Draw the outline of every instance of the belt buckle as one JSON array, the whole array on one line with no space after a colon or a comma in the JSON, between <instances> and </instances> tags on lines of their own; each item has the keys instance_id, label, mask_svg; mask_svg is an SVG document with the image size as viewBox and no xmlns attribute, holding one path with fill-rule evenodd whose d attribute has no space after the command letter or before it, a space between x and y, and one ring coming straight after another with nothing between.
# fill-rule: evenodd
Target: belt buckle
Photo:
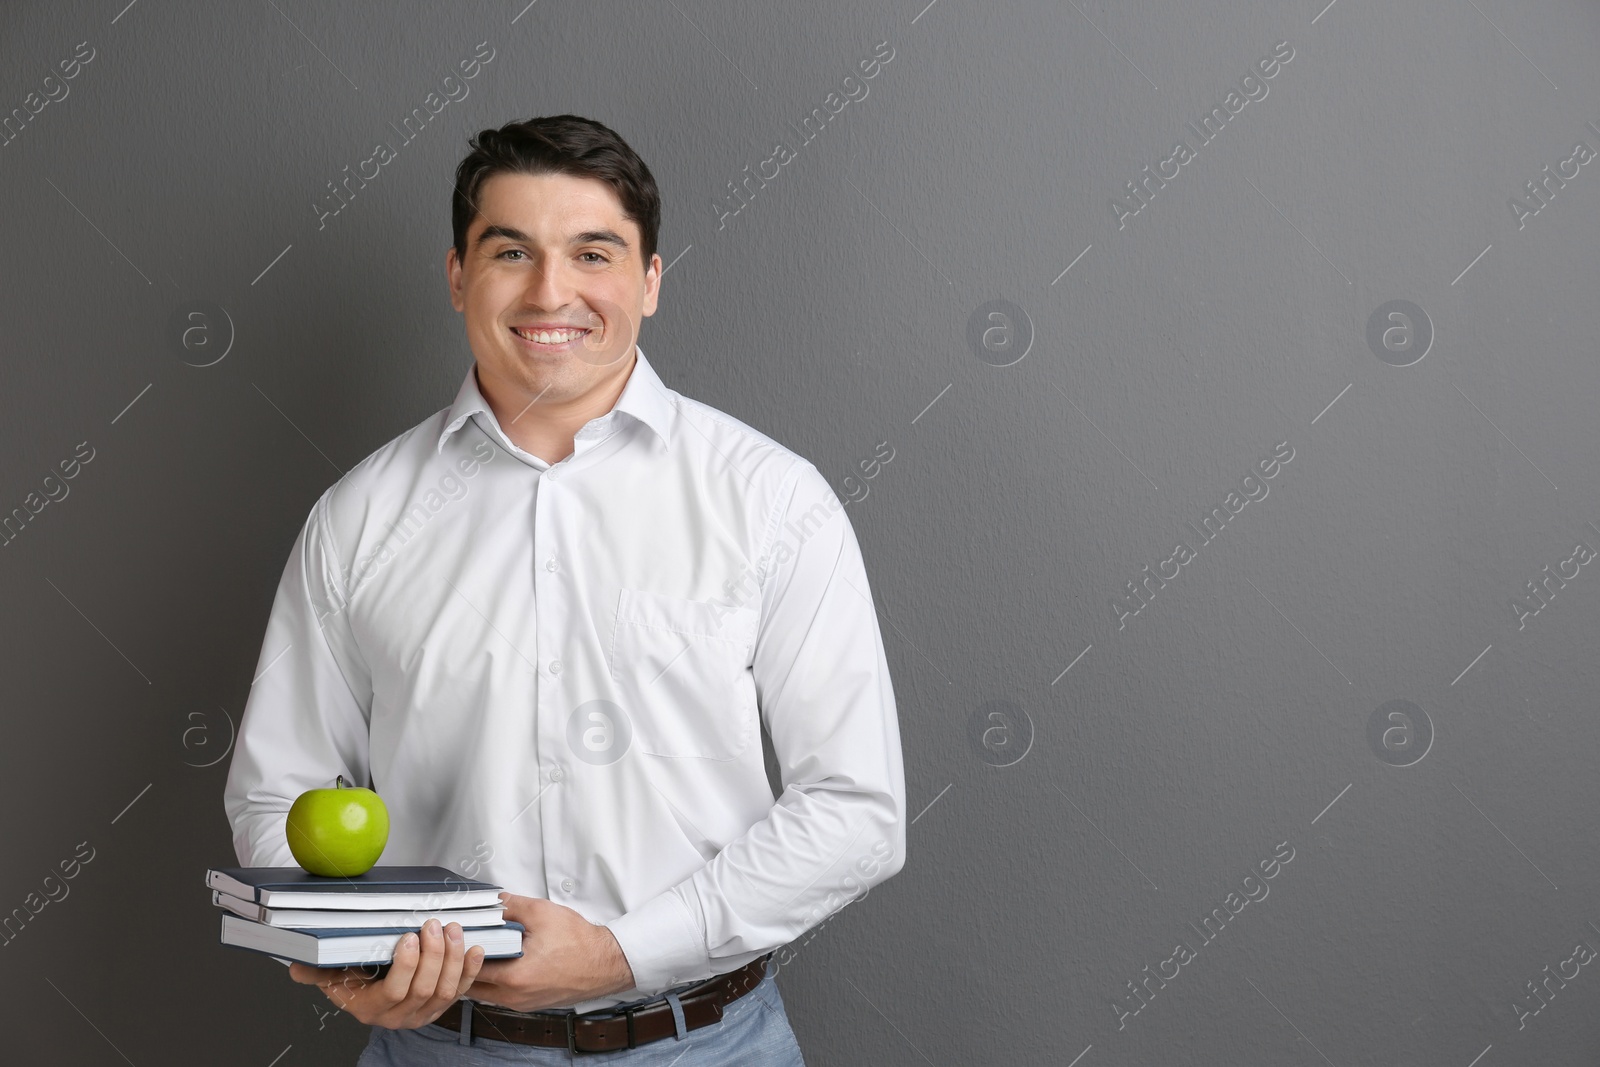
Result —
<instances>
[{"instance_id":1,"label":"belt buckle","mask_svg":"<svg viewBox=\"0 0 1600 1067\"><path fill-rule=\"evenodd\" d=\"M578 1014L575 1010L569 1010L564 1016L568 1052L573 1056L593 1054L614 1050L584 1050L577 1047L575 1027ZM640 1009L636 1007L625 1009L621 1012L626 1022L627 1043L626 1048L631 1050L637 1047L635 1033L634 1013Z\"/></svg>"}]
</instances>

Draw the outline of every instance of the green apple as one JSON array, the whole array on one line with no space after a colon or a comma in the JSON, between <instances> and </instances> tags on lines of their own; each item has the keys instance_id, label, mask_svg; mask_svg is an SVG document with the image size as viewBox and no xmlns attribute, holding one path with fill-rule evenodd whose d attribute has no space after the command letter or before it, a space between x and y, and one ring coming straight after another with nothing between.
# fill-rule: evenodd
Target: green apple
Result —
<instances>
[{"instance_id":1,"label":"green apple","mask_svg":"<svg viewBox=\"0 0 1600 1067\"><path fill-rule=\"evenodd\" d=\"M389 819L386 806L376 792L362 787L346 787L341 774L334 788L313 789L302 793L293 803L287 817L286 834L291 853L300 866L312 874L333 877L350 877L363 874L374 866L386 846L389 830Z\"/></svg>"}]
</instances>

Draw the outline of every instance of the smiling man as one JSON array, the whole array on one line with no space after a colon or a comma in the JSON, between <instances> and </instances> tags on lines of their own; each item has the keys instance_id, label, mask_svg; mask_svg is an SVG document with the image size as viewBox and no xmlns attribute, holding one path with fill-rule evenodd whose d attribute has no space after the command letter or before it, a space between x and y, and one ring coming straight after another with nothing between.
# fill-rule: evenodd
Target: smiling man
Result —
<instances>
[{"instance_id":1,"label":"smiling man","mask_svg":"<svg viewBox=\"0 0 1600 1067\"><path fill-rule=\"evenodd\" d=\"M660 295L659 194L649 169L620 137L598 122L563 114L479 132L456 173L447 280L475 359L452 404L374 452L318 498L283 570L225 790L238 860L245 866L293 865L283 827L292 800L341 776L379 791L392 817L384 864L439 864L507 886L507 917L527 927L520 959L487 961L434 921L401 943L382 977L293 964L291 974L373 1029L359 1065L567 1063L572 1052L611 1051L624 1062L695 1067L803 1064L776 985L772 954L904 865L906 807L895 698L859 545L838 501L813 464L737 419L666 387L636 342ZM762 726L781 780L776 798L766 773Z\"/></svg>"}]
</instances>

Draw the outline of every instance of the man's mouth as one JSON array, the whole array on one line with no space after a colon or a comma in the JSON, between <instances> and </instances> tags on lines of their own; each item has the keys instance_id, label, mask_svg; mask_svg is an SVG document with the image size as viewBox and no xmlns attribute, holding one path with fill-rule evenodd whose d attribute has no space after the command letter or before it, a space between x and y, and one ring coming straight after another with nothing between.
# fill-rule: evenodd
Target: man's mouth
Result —
<instances>
[{"instance_id":1,"label":"man's mouth","mask_svg":"<svg viewBox=\"0 0 1600 1067\"><path fill-rule=\"evenodd\" d=\"M560 345L579 339L591 331L587 329L577 328L537 329L518 327L510 327L518 336L528 341L548 345Z\"/></svg>"}]
</instances>

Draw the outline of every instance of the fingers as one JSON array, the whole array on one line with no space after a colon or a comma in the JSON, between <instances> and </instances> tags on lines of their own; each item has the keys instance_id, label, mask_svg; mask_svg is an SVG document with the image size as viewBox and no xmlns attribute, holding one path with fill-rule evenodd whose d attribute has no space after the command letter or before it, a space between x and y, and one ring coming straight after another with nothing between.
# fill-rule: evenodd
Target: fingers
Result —
<instances>
[{"instance_id":1,"label":"fingers","mask_svg":"<svg viewBox=\"0 0 1600 1067\"><path fill-rule=\"evenodd\" d=\"M317 986L327 990L334 985L342 983L348 987L353 974L350 968L338 968L318 967L296 961L290 964L289 971L290 977L297 983Z\"/></svg>"},{"instance_id":2,"label":"fingers","mask_svg":"<svg viewBox=\"0 0 1600 1067\"><path fill-rule=\"evenodd\" d=\"M459 997L465 995L476 979L486 951L480 945L466 950L463 930L459 923L452 922L444 928L445 952L433 995L423 1010L430 1021Z\"/></svg>"},{"instance_id":3,"label":"fingers","mask_svg":"<svg viewBox=\"0 0 1600 1067\"><path fill-rule=\"evenodd\" d=\"M350 1010L355 1003L357 993L366 988L366 981L346 971L341 977L323 984L322 988L324 993L339 1010Z\"/></svg>"},{"instance_id":4,"label":"fingers","mask_svg":"<svg viewBox=\"0 0 1600 1067\"><path fill-rule=\"evenodd\" d=\"M418 1026L432 1021L472 986L484 964L485 950L480 946L466 951L463 930L458 922L443 928L437 919L429 919L419 933L408 933L398 941L386 974L381 979L350 968L318 968L296 962L290 966L291 978L302 984L317 985L339 1007L364 1022L392 1026Z\"/></svg>"},{"instance_id":5,"label":"fingers","mask_svg":"<svg viewBox=\"0 0 1600 1067\"><path fill-rule=\"evenodd\" d=\"M417 934L407 933L401 937L394 950L390 969L379 984L385 1000L391 1005L402 1003L408 994L421 954Z\"/></svg>"},{"instance_id":6,"label":"fingers","mask_svg":"<svg viewBox=\"0 0 1600 1067\"><path fill-rule=\"evenodd\" d=\"M297 961L290 963L289 974L293 980L302 984L325 986L344 977L350 972L351 968L319 967Z\"/></svg>"},{"instance_id":7,"label":"fingers","mask_svg":"<svg viewBox=\"0 0 1600 1067\"><path fill-rule=\"evenodd\" d=\"M442 938L445 948L439 972L426 1007L429 1011L435 1008L441 1011L455 999L464 953L464 941L460 923L452 922L443 929Z\"/></svg>"},{"instance_id":8,"label":"fingers","mask_svg":"<svg viewBox=\"0 0 1600 1067\"><path fill-rule=\"evenodd\" d=\"M485 960L486 950L481 946L475 946L466 952L460 979L455 994L458 997L464 996L477 979Z\"/></svg>"},{"instance_id":9,"label":"fingers","mask_svg":"<svg viewBox=\"0 0 1600 1067\"><path fill-rule=\"evenodd\" d=\"M420 955L404 1002L397 1006L410 1026L419 1026L433 1021L471 985L482 962L483 950L475 946L469 966L461 925L453 922L443 927L437 919L431 919L422 927Z\"/></svg>"},{"instance_id":10,"label":"fingers","mask_svg":"<svg viewBox=\"0 0 1600 1067\"><path fill-rule=\"evenodd\" d=\"M447 929L447 936L459 939L452 942L452 947L460 950L453 956L448 956L446 966L440 977L438 995L446 1001L443 1007L448 1007L449 1002L466 994L477 978L485 956L485 951L482 946L475 946L468 950L464 946L464 934L458 924L452 923Z\"/></svg>"},{"instance_id":11,"label":"fingers","mask_svg":"<svg viewBox=\"0 0 1600 1067\"><path fill-rule=\"evenodd\" d=\"M552 906L550 902L540 898L526 897L511 893L504 893L501 898L505 906L503 917L507 920L522 922L524 926L530 928L538 922L543 912Z\"/></svg>"},{"instance_id":12,"label":"fingers","mask_svg":"<svg viewBox=\"0 0 1600 1067\"><path fill-rule=\"evenodd\" d=\"M439 978L444 966L447 950L441 924L436 918L430 918L423 926L421 932L422 952L416 972L411 981L407 998L407 1008L420 1009L433 999L439 983ZM459 948L456 956L459 961Z\"/></svg>"}]
</instances>

